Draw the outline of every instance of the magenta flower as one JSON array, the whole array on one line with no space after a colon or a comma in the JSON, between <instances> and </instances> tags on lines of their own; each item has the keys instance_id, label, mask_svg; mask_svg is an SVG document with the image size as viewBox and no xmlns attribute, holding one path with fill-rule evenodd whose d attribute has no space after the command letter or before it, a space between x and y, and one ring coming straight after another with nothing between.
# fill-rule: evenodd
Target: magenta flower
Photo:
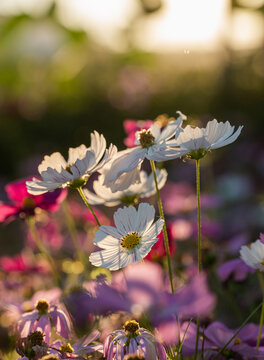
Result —
<instances>
[{"instance_id":1,"label":"magenta flower","mask_svg":"<svg viewBox=\"0 0 264 360\"><path fill-rule=\"evenodd\" d=\"M226 281L229 277L233 275L233 279L236 281L242 281L246 279L248 273L254 273L256 270L252 268L247 265L242 259L239 258L237 259L230 260L224 263L218 268L217 272L220 277L222 281Z\"/></svg>"},{"instance_id":2,"label":"magenta flower","mask_svg":"<svg viewBox=\"0 0 264 360\"><path fill-rule=\"evenodd\" d=\"M21 337L26 337L30 332L37 331L41 331L45 336L45 340L48 344L50 338L52 325L54 326L55 332L65 338L69 338L70 332L70 321L68 315L63 311L59 309L56 305L50 306L46 299L41 299L36 302L35 310L28 313L23 314L19 320L17 325L17 329Z\"/></svg>"},{"instance_id":3,"label":"magenta flower","mask_svg":"<svg viewBox=\"0 0 264 360\"><path fill-rule=\"evenodd\" d=\"M22 273L32 273L45 272L45 268L43 266L39 265L34 265L31 260L26 256L23 254L19 254L12 257L10 256L4 256L0 258L0 266L4 271L9 273L13 272Z\"/></svg>"},{"instance_id":4,"label":"magenta flower","mask_svg":"<svg viewBox=\"0 0 264 360\"><path fill-rule=\"evenodd\" d=\"M10 204L4 203L0 204L0 223L17 217L23 218L27 216L34 215L36 208L40 208L44 210L51 211L53 212L57 210L60 204L65 198L67 194L67 190L57 190L52 193L43 194L43 195L34 196L28 193L26 186L26 181L32 180L33 177L25 179L16 181L7 185L5 189L9 198L12 202Z\"/></svg>"},{"instance_id":5,"label":"magenta flower","mask_svg":"<svg viewBox=\"0 0 264 360\"><path fill-rule=\"evenodd\" d=\"M138 323L134 320L128 320L124 325L123 330L114 331L105 339L104 346L104 356L107 357L107 360L123 360L127 354L135 354L143 356L147 360L167 360L166 352L163 346L150 332L143 328L140 328Z\"/></svg>"},{"instance_id":6,"label":"magenta flower","mask_svg":"<svg viewBox=\"0 0 264 360\"><path fill-rule=\"evenodd\" d=\"M124 129L127 135L127 136L124 140L124 144L128 147L134 147L135 145L136 136L136 132L141 130L144 129L149 129L153 123L153 121L151 120L132 120L128 119L123 122Z\"/></svg>"}]
</instances>

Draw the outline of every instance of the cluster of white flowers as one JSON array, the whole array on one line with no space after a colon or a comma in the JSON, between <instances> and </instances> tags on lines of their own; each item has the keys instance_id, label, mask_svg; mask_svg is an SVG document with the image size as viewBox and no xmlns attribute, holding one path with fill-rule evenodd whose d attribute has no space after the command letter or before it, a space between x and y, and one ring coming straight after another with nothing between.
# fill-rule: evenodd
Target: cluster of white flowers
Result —
<instances>
[{"instance_id":1,"label":"cluster of white flowers","mask_svg":"<svg viewBox=\"0 0 264 360\"><path fill-rule=\"evenodd\" d=\"M95 131L91 136L91 145L88 149L85 145L69 149L69 155L67 163L61 154L57 152L45 157L38 169L42 179L34 178L26 184L29 194L37 195L60 188L68 187L78 189L83 187L92 173L100 172L98 180L93 183L94 193L85 189L84 193L89 204L96 205L103 204L107 206L114 206L122 203L128 205L136 205L139 199L151 196L155 193L155 180L153 174L148 176L144 171L140 171L141 165L145 158L152 161L164 161L186 156L193 159L199 160L210 150L222 147L235 141L242 130L242 125L234 132L234 127L228 122L222 123L215 120L208 122L206 128L193 128L188 125L183 128L182 124L186 117L178 111L179 119L171 121L162 129L155 123L148 130L144 129L136 133L135 147L118 152L116 147L112 143L107 150L105 137ZM134 206L125 207L116 211L114 215L115 227L109 226L101 226L95 235L94 244L99 246L103 250L95 252L90 255L90 261L96 266L106 267L112 270L117 270L129 264L141 261L148 253L156 242L164 222L161 218L154 222L155 214L154 207L146 203L140 203L137 210ZM157 171L157 187L162 189L168 176L166 170Z\"/></svg>"}]
</instances>

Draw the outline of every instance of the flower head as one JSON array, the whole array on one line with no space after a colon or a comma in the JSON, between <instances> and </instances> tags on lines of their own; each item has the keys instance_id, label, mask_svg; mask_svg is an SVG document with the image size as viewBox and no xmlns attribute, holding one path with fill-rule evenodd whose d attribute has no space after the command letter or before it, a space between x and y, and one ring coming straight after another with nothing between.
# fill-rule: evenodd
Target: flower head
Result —
<instances>
[{"instance_id":1,"label":"flower head","mask_svg":"<svg viewBox=\"0 0 264 360\"><path fill-rule=\"evenodd\" d=\"M140 171L140 183L132 184L126 189L122 191L118 191L114 192L108 187L104 186L104 174L100 175L97 181L94 181L93 186L95 194L84 188L85 197L86 195L88 202L92 205L104 205L109 207L117 205L121 203L125 205L135 205L140 198L146 198L151 196L155 194L155 185L153 176L152 172L149 176L145 171ZM157 178L159 189L161 189L165 184L167 177L167 173L165 169L161 169L163 170L157 171Z\"/></svg>"},{"instance_id":2,"label":"flower head","mask_svg":"<svg viewBox=\"0 0 264 360\"><path fill-rule=\"evenodd\" d=\"M103 135L99 135L96 131L91 134L91 145L88 149L85 145L80 145L78 148L69 148L69 156L67 162L60 153L56 152L49 156L45 156L41 164L39 165L38 170L43 180L39 180L35 178L31 181L27 181L27 189L30 194L37 195L52 191L58 188L63 188L67 187L76 188L81 187L85 185L90 175L103 167L117 151L116 147L111 144L109 148L106 151L106 141Z\"/></svg>"},{"instance_id":3,"label":"flower head","mask_svg":"<svg viewBox=\"0 0 264 360\"><path fill-rule=\"evenodd\" d=\"M131 179L131 175L135 177L135 173L134 173L141 164L145 158L149 160L158 161L164 161L177 158L186 153L180 149L171 148L171 144L175 143L175 141L170 139L174 136L178 137L178 136L183 130L181 127L182 122L186 117L178 111L179 117L177 120L169 122L162 130L157 124L153 124L148 130L144 129L136 133L135 148L125 150L116 154L112 161L110 169L105 175L104 186L113 187L117 179L125 173L129 173L129 179ZM140 179L136 178L133 180L137 181ZM132 180L129 185L133 183Z\"/></svg>"},{"instance_id":4,"label":"flower head","mask_svg":"<svg viewBox=\"0 0 264 360\"><path fill-rule=\"evenodd\" d=\"M51 329L53 325L55 331L63 337L68 338L70 333L70 322L68 316L65 312L57 308L57 306L50 306L49 302L45 299L39 299L35 305L35 310L26 313L22 315L18 322L17 327L18 331L22 337L27 336L30 332L35 331L41 331L45 336L45 340L48 344L51 333Z\"/></svg>"},{"instance_id":5,"label":"flower head","mask_svg":"<svg viewBox=\"0 0 264 360\"><path fill-rule=\"evenodd\" d=\"M30 178L25 179L16 181L8 184L5 188L7 194L11 202L12 203L4 203L0 204L0 222L6 221L18 217L23 218L34 215L38 208L49 211L56 211L59 207L60 203L64 200L67 194L67 190L57 190L52 193L45 194L36 196L33 196L27 192L26 182L32 180L31 176Z\"/></svg>"},{"instance_id":6,"label":"flower head","mask_svg":"<svg viewBox=\"0 0 264 360\"><path fill-rule=\"evenodd\" d=\"M140 359L144 358L154 360L167 360L166 352L163 346L150 332L143 328L140 328L139 323L134 320L128 320L124 325L123 330L118 330L111 333L106 339L104 343L104 355L108 360L117 359L115 360L132 359ZM133 357L129 357L128 355L133 355Z\"/></svg>"},{"instance_id":7,"label":"flower head","mask_svg":"<svg viewBox=\"0 0 264 360\"><path fill-rule=\"evenodd\" d=\"M202 128L196 127L194 128L189 125L186 126L183 131L179 135L175 137L175 143L171 145L174 146L179 147L181 151L185 151L185 154L189 157L193 159L198 160L204 156L210 150L216 149L227 145L233 142L237 139L241 132L243 126L239 126L237 130L234 132L235 127L230 125L228 121L224 123L223 122L219 122L215 119L208 122L206 127Z\"/></svg>"},{"instance_id":8,"label":"flower head","mask_svg":"<svg viewBox=\"0 0 264 360\"><path fill-rule=\"evenodd\" d=\"M117 270L130 264L139 262L148 254L152 246L157 242L157 237L161 231L164 221L160 218L153 224L155 213L155 208L147 203L141 203L137 210L132 206L120 208L114 213L114 220L116 227L108 226L101 226L95 235L94 244L102 248L104 250L92 253L89 259L93 265L111 269L112 270Z\"/></svg>"},{"instance_id":9,"label":"flower head","mask_svg":"<svg viewBox=\"0 0 264 360\"><path fill-rule=\"evenodd\" d=\"M246 264L252 268L262 271L264 271L264 243L260 240L259 239L252 243L248 246L242 246L240 250L240 255L242 259Z\"/></svg>"},{"instance_id":10,"label":"flower head","mask_svg":"<svg viewBox=\"0 0 264 360\"><path fill-rule=\"evenodd\" d=\"M44 337L45 337L43 333L39 331L36 331L29 333L27 337L21 338L18 340L17 344L16 349L19 355L23 356L27 359L38 359L43 356L47 354L48 348L48 344L44 341Z\"/></svg>"}]
</instances>

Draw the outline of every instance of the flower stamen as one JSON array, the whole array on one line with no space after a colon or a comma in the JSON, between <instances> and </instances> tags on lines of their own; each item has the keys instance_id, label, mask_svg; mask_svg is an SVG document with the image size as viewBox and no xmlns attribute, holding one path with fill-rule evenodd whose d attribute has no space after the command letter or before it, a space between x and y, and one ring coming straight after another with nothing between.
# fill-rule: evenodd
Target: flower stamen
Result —
<instances>
[{"instance_id":1,"label":"flower stamen","mask_svg":"<svg viewBox=\"0 0 264 360\"><path fill-rule=\"evenodd\" d=\"M67 353L73 353L74 349L72 347L70 343L65 343L67 344L64 344L60 346L60 350Z\"/></svg>"},{"instance_id":2,"label":"flower stamen","mask_svg":"<svg viewBox=\"0 0 264 360\"><path fill-rule=\"evenodd\" d=\"M146 129L142 129L139 133L139 141L143 148L147 148L155 144L155 138L152 134L149 128L147 131Z\"/></svg>"},{"instance_id":3,"label":"flower stamen","mask_svg":"<svg viewBox=\"0 0 264 360\"><path fill-rule=\"evenodd\" d=\"M35 309L38 310L39 313L44 314L48 312L49 307L49 303L44 299L40 299L36 304Z\"/></svg>"},{"instance_id":4,"label":"flower stamen","mask_svg":"<svg viewBox=\"0 0 264 360\"><path fill-rule=\"evenodd\" d=\"M133 320L130 320L126 321L123 327L127 335L133 335L133 336L138 334L138 330L140 329L139 323L137 321Z\"/></svg>"},{"instance_id":5,"label":"flower stamen","mask_svg":"<svg viewBox=\"0 0 264 360\"><path fill-rule=\"evenodd\" d=\"M122 238L121 245L122 247L127 249L129 250L134 249L138 244L139 246L140 241L140 237L138 233L136 232L131 232L133 233L129 233Z\"/></svg>"}]
</instances>

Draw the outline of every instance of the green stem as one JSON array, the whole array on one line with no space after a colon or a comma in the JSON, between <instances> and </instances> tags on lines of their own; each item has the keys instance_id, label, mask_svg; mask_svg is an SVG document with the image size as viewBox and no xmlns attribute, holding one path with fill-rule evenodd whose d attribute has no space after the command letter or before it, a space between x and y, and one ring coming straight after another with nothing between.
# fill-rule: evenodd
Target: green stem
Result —
<instances>
[{"instance_id":1,"label":"green stem","mask_svg":"<svg viewBox=\"0 0 264 360\"><path fill-rule=\"evenodd\" d=\"M200 164L199 160L200 159L196 160L196 186L197 206L197 217L198 247L198 274L200 274L202 269L201 250L201 215L200 194ZM200 323L200 318L198 315L197 322L196 341L195 345L195 349L194 360L196 360L197 359L198 351L199 333Z\"/></svg>"},{"instance_id":2,"label":"green stem","mask_svg":"<svg viewBox=\"0 0 264 360\"><path fill-rule=\"evenodd\" d=\"M89 209L93 215L99 227L100 225L101 227L101 224L93 210L91 206L88 202L83 192L83 191L82 187L77 188L78 191L85 204Z\"/></svg>"},{"instance_id":3,"label":"green stem","mask_svg":"<svg viewBox=\"0 0 264 360\"><path fill-rule=\"evenodd\" d=\"M49 264L54 278L54 280L59 287L61 287L61 283L60 278L55 267L53 260L44 246L38 234L35 223L35 218L32 216L30 216L27 222L33 239L38 249L43 256L44 257L45 257Z\"/></svg>"},{"instance_id":4,"label":"green stem","mask_svg":"<svg viewBox=\"0 0 264 360\"><path fill-rule=\"evenodd\" d=\"M227 347L238 334L240 331L248 322L260 308L260 307L264 305L264 302L263 302L259 304L251 313L242 324L230 339L215 355L211 360L218 359L218 355L220 355Z\"/></svg>"},{"instance_id":5,"label":"green stem","mask_svg":"<svg viewBox=\"0 0 264 360\"><path fill-rule=\"evenodd\" d=\"M196 160L196 183L197 203L197 220L198 240L198 273L200 273L202 269L201 249L201 213L200 194L200 165L199 160Z\"/></svg>"},{"instance_id":6,"label":"green stem","mask_svg":"<svg viewBox=\"0 0 264 360\"><path fill-rule=\"evenodd\" d=\"M152 160L150 160L150 162L153 174L156 190L157 197L159 210L161 218L164 220L163 229L163 236L165 249L167 257L168 266L170 281L171 289L172 293L174 293L174 289L172 272L170 255L169 248L169 244L167 231L164 213L159 190L158 185L156 173L155 162Z\"/></svg>"},{"instance_id":7,"label":"green stem","mask_svg":"<svg viewBox=\"0 0 264 360\"><path fill-rule=\"evenodd\" d=\"M261 312L259 325L259 329L257 341L256 348L258 351L260 343L261 339L263 325L264 317L264 283L262 275L260 271L257 271L258 278L262 292L263 300Z\"/></svg>"},{"instance_id":8,"label":"green stem","mask_svg":"<svg viewBox=\"0 0 264 360\"><path fill-rule=\"evenodd\" d=\"M86 259L84 254L82 250L80 245L78 236L74 220L70 212L68 204L67 199L65 199L62 205L64 213L66 219L66 223L70 232L74 247L75 247L79 261L83 264L84 268L84 273L86 269Z\"/></svg>"}]
</instances>

